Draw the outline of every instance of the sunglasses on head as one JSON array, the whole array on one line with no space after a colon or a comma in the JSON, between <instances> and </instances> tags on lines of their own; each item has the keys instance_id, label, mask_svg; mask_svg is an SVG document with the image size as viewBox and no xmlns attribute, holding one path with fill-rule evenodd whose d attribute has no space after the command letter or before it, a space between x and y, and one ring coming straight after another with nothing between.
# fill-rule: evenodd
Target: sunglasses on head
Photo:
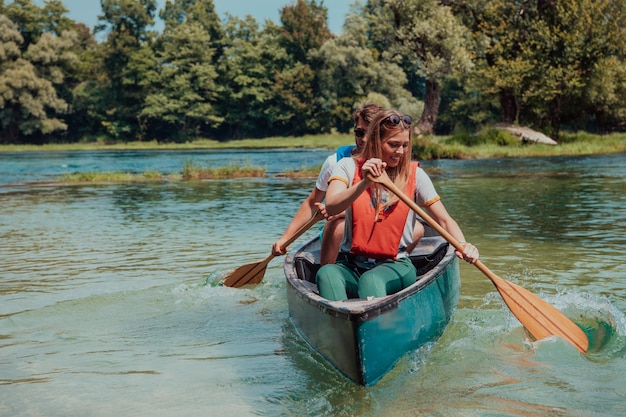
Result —
<instances>
[{"instance_id":1,"label":"sunglasses on head","mask_svg":"<svg viewBox=\"0 0 626 417\"><path fill-rule=\"evenodd\" d=\"M412 117L408 115L403 115L401 116L397 114L391 114L383 121L385 122L389 122L396 125L400 124L400 122L403 122L408 125L411 125L412 121Z\"/></svg>"},{"instance_id":2,"label":"sunglasses on head","mask_svg":"<svg viewBox=\"0 0 626 417\"><path fill-rule=\"evenodd\" d=\"M366 130L362 128L354 128L354 133L355 137L360 138L364 137L366 133Z\"/></svg>"}]
</instances>

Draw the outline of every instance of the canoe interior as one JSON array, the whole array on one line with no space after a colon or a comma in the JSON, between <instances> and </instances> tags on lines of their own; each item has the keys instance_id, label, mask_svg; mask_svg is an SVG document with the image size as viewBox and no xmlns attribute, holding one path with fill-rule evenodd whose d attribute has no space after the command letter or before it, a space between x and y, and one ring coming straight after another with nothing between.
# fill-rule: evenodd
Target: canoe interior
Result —
<instances>
[{"instance_id":1,"label":"canoe interior","mask_svg":"<svg viewBox=\"0 0 626 417\"><path fill-rule=\"evenodd\" d=\"M422 276L432 269L437 266L446 253L449 245L446 241L441 238L424 238L424 244L417 248L410 257L417 271L417 277ZM315 239L296 253L295 259L295 265L298 278L315 284L315 277L320 265L318 262L319 258L320 247L319 240Z\"/></svg>"}]
</instances>

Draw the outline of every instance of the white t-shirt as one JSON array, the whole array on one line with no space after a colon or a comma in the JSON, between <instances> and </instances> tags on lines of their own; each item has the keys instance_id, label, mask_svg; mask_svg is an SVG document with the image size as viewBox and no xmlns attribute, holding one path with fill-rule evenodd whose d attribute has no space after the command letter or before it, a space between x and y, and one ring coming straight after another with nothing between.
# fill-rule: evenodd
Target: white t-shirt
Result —
<instances>
[{"instance_id":1,"label":"white t-shirt","mask_svg":"<svg viewBox=\"0 0 626 417\"><path fill-rule=\"evenodd\" d=\"M324 192L326 192L328 188L328 182L331 176L333 171L337 164L338 160L349 157L351 156L356 147L355 145L346 145L338 148L335 153L327 157L320 171L316 184L316 188Z\"/></svg>"},{"instance_id":2,"label":"white t-shirt","mask_svg":"<svg viewBox=\"0 0 626 417\"><path fill-rule=\"evenodd\" d=\"M328 188L328 181L332 174L334 169L337 165L337 153L328 156L323 164L316 182L316 188L322 191L326 192Z\"/></svg>"},{"instance_id":3,"label":"white t-shirt","mask_svg":"<svg viewBox=\"0 0 626 417\"><path fill-rule=\"evenodd\" d=\"M422 168L418 167L416 170L416 184L413 199L417 204L423 207L428 206L439 200L440 198L431 180ZM346 180L350 188L352 185L357 161L353 158L344 158L334 164L337 164L330 177L338 177ZM409 210L402 237L399 246L399 250L408 246L413 242L413 231L415 223L419 217L413 210ZM345 212L346 218L344 236L340 251L345 252L349 252L352 246L352 211L350 206ZM400 256L406 256L406 252L400 254ZM399 204L404 204L400 201Z\"/></svg>"}]
</instances>

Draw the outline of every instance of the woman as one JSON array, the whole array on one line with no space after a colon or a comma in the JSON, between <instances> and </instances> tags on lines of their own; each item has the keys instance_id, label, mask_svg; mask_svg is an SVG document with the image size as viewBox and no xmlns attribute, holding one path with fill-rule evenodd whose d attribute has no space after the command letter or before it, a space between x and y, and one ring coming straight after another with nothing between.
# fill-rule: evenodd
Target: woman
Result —
<instances>
[{"instance_id":1,"label":"woman","mask_svg":"<svg viewBox=\"0 0 626 417\"><path fill-rule=\"evenodd\" d=\"M368 128L366 145L361 153L341 160L333 172L326 195L326 210L330 216L346 210L345 231L337 263L322 266L317 274L316 279L320 295L330 300L343 300L349 298L381 297L398 291L414 283L416 271L409 258L407 249L416 245L413 231L418 216L384 187L369 180L367 174L377 177L385 171L398 188L413 196L417 204L426 208L432 218L465 246L463 252L456 252L457 256L471 263L475 262L479 255L476 247L466 242L462 231L454 219L449 215L429 178L416 162L410 160L412 137L410 116L403 115L394 110L386 110L378 113Z\"/></svg>"}]
</instances>

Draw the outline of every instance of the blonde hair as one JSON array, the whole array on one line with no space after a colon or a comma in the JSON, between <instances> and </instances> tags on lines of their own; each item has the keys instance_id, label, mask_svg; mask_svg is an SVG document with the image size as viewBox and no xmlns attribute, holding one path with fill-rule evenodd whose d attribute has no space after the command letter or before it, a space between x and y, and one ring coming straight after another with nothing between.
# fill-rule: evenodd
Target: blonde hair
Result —
<instances>
[{"instance_id":1,"label":"blonde hair","mask_svg":"<svg viewBox=\"0 0 626 417\"><path fill-rule=\"evenodd\" d=\"M409 143L412 143L412 131L410 122L411 118L400 113L395 110L389 109L378 112L369 125L366 135L367 139L365 146L360 154L354 157L360 160L367 160L373 158L377 158L382 159L383 153L382 146L385 141L399 133L408 130L409 132ZM408 182L411 169L411 152L410 150L402 155L400 162L397 167L387 167L386 172L394 183L400 190L404 190ZM376 205L380 205L382 185L374 184L374 197ZM384 207L393 205L398 201L398 197L394 193Z\"/></svg>"}]
</instances>

